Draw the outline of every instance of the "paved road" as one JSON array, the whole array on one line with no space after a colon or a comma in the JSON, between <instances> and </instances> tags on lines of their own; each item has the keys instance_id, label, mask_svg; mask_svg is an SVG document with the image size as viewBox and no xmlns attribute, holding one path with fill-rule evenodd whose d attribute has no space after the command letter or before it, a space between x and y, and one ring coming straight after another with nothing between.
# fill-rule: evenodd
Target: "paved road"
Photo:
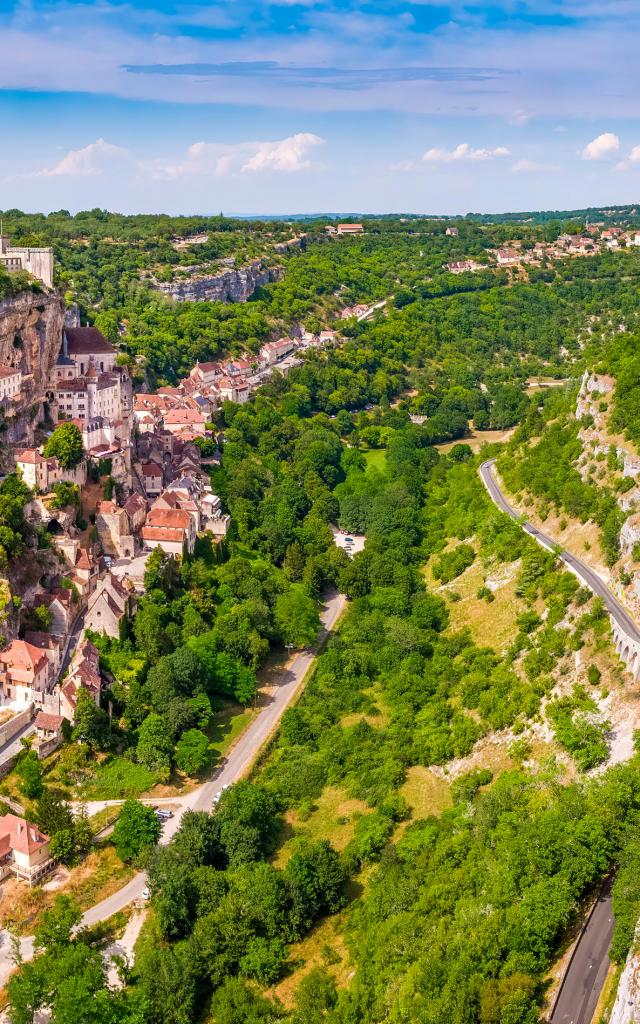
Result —
<instances>
[{"instance_id":1,"label":"paved road","mask_svg":"<svg viewBox=\"0 0 640 1024\"><path fill-rule=\"evenodd\" d=\"M35 726L32 720L24 726L15 736L0 747L0 765L3 765L17 755L21 750L21 740L30 737L35 731Z\"/></svg>"},{"instance_id":2,"label":"paved road","mask_svg":"<svg viewBox=\"0 0 640 1024\"><path fill-rule=\"evenodd\" d=\"M613 934L614 922L611 906L611 890L614 879L609 879L602 890L574 951L550 1018L550 1024L591 1024L600 994L605 981L609 965L608 953Z\"/></svg>"},{"instance_id":3,"label":"paved road","mask_svg":"<svg viewBox=\"0 0 640 1024\"><path fill-rule=\"evenodd\" d=\"M614 925L611 903L612 878L605 885L581 935L564 977L550 1020L550 1024L590 1024L606 977L609 965L609 954ZM593 592L602 598L608 611L629 637L640 641L640 630L625 608L621 605L599 576L588 566L570 552L561 551L559 556ZM523 529L545 547L558 550L554 540L527 522L509 505L500 489L493 472L494 460L488 460L481 465L480 474L492 500L508 515L521 523Z\"/></svg>"},{"instance_id":4,"label":"paved road","mask_svg":"<svg viewBox=\"0 0 640 1024\"><path fill-rule=\"evenodd\" d=\"M581 560L567 550L561 550L559 556L593 593L602 598L608 612L630 639L640 642L640 629L627 611L617 599L598 574ZM553 539L531 524L523 520L520 514L509 505L498 485L493 472L494 458L483 463L480 468L480 475L492 499L507 515L521 523L523 530L548 549L557 550L557 544Z\"/></svg>"},{"instance_id":5,"label":"paved road","mask_svg":"<svg viewBox=\"0 0 640 1024\"><path fill-rule=\"evenodd\" d=\"M282 715L297 693L316 656L316 651L306 650L294 655L280 674L273 696L240 737L226 759L202 786L181 797L171 798L171 804L179 806L173 817L165 824L160 844L168 843L180 826L181 816L188 810L212 810L215 795L224 787L237 781L248 773L262 748L274 731ZM82 925L91 926L108 918L141 896L146 885L146 875L142 871L116 893L88 910L83 916ZM322 629L320 644L333 628L346 604L346 596L333 591L327 598L321 615ZM4 985L14 966L10 956L10 941L7 932L0 932L0 987ZM26 937L20 940L20 950L24 960L33 957L33 937Z\"/></svg>"}]
</instances>

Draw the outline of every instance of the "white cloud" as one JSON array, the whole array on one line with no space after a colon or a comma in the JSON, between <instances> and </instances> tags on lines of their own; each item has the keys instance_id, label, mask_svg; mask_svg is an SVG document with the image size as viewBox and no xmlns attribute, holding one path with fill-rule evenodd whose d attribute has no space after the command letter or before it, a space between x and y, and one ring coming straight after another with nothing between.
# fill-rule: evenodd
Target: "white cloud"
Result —
<instances>
[{"instance_id":1,"label":"white cloud","mask_svg":"<svg viewBox=\"0 0 640 1024\"><path fill-rule=\"evenodd\" d=\"M616 170L625 170L640 166L640 145L636 145L631 150L627 158L616 165Z\"/></svg>"},{"instance_id":2,"label":"white cloud","mask_svg":"<svg viewBox=\"0 0 640 1024\"><path fill-rule=\"evenodd\" d=\"M517 109L508 119L509 123L516 126L522 126L527 124L532 118L534 115L525 109Z\"/></svg>"},{"instance_id":3,"label":"white cloud","mask_svg":"<svg viewBox=\"0 0 640 1024\"><path fill-rule=\"evenodd\" d=\"M414 160L403 160L390 164L388 169L393 172L411 172L417 170L420 165Z\"/></svg>"},{"instance_id":4,"label":"white cloud","mask_svg":"<svg viewBox=\"0 0 640 1024\"><path fill-rule=\"evenodd\" d=\"M422 157L423 161L429 163L445 163L463 161L485 161L510 156L510 151L505 147L498 147L491 149L471 147L468 143L462 143L452 150L447 150L432 148L426 151Z\"/></svg>"},{"instance_id":5,"label":"white cloud","mask_svg":"<svg viewBox=\"0 0 640 1024\"><path fill-rule=\"evenodd\" d=\"M33 177L94 177L102 174L105 169L115 161L124 158L129 155L127 150L107 142L101 138L81 149L70 151L53 167L34 172Z\"/></svg>"},{"instance_id":6,"label":"white cloud","mask_svg":"<svg viewBox=\"0 0 640 1024\"><path fill-rule=\"evenodd\" d=\"M309 168L311 164L307 156L310 150L322 144L324 140L317 135L310 133L298 133L281 141L257 143L258 148L254 155L243 165L242 170L253 172L267 170L289 173Z\"/></svg>"},{"instance_id":7,"label":"white cloud","mask_svg":"<svg viewBox=\"0 0 640 1024\"><path fill-rule=\"evenodd\" d=\"M604 160L612 157L620 149L620 141L618 136L611 132L607 132L601 134L586 145L580 152L580 154L583 160L594 161Z\"/></svg>"},{"instance_id":8,"label":"white cloud","mask_svg":"<svg viewBox=\"0 0 640 1024\"><path fill-rule=\"evenodd\" d=\"M515 173L537 173L558 171L558 165L548 164L524 158L516 161L512 166L511 170Z\"/></svg>"},{"instance_id":9,"label":"white cloud","mask_svg":"<svg viewBox=\"0 0 640 1024\"><path fill-rule=\"evenodd\" d=\"M311 165L308 155L311 150L324 142L322 138L311 133L299 133L281 140L246 142L232 144L200 142L191 145L183 157L177 160L158 159L141 162L139 166L143 173L148 173L156 180L170 180L189 177L220 177L231 173L267 171L289 173L308 169Z\"/></svg>"}]
</instances>

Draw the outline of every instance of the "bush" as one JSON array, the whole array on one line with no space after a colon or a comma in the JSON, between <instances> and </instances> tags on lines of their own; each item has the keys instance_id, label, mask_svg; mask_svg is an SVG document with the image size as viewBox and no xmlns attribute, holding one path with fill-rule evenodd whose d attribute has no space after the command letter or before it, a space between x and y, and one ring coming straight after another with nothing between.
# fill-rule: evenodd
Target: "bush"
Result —
<instances>
[{"instance_id":1,"label":"bush","mask_svg":"<svg viewBox=\"0 0 640 1024\"><path fill-rule=\"evenodd\" d=\"M443 583L447 583L461 575L475 560L475 551L470 545L464 544L460 544L451 551L443 553L435 562L432 571L434 578Z\"/></svg>"},{"instance_id":2,"label":"bush","mask_svg":"<svg viewBox=\"0 0 640 1024\"><path fill-rule=\"evenodd\" d=\"M125 862L139 860L142 855L157 844L161 831L161 827L154 810L135 800L127 800L123 806L113 832L113 843L120 858Z\"/></svg>"}]
</instances>

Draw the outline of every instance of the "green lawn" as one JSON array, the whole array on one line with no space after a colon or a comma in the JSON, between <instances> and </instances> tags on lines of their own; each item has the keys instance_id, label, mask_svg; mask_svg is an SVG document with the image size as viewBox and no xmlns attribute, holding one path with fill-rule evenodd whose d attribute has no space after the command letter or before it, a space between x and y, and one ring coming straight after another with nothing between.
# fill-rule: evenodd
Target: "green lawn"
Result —
<instances>
[{"instance_id":1,"label":"green lawn","mask_svg":"<svg viewBox=\"0 0 640 1024\"><path fill-rule=\"evenodd\" d=\"M376 469L383 471L385 467L386 455L386 449L382 448L383 449L371 449L363 452L367 465L367 469Z\"/></svg>"},{"instance_id":2,"label":"green lawn","mask_svg":"<svg viewBox=\"0 0 640 1024\"><path fill-rule=\"evenodd\" d=\"M230 703L222 706L215 714L207 731L210 741L210 748L216 762L223 758L237 738L249 724L257 711L252 708L247 708L235 703Z\"/></svg>"}]
</instances>

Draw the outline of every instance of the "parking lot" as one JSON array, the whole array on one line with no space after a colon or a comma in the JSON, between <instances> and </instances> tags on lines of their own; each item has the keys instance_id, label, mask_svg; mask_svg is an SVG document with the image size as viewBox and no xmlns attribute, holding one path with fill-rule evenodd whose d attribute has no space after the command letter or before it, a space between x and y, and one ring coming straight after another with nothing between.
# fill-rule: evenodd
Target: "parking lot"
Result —
<instances>
[{"instance_id":1,"label":"parking lot","mask_svg":"<svg viewBox=\"0 0 640 1024\"><path fill-rule=\"evenodd\" d=\"M363 550L366 540L365 536L338 530L338 529L332 526L332 530L334 537L334 541L337 546L342 548L352 557L357 553Z\"/></svg>"}]
</instances>

